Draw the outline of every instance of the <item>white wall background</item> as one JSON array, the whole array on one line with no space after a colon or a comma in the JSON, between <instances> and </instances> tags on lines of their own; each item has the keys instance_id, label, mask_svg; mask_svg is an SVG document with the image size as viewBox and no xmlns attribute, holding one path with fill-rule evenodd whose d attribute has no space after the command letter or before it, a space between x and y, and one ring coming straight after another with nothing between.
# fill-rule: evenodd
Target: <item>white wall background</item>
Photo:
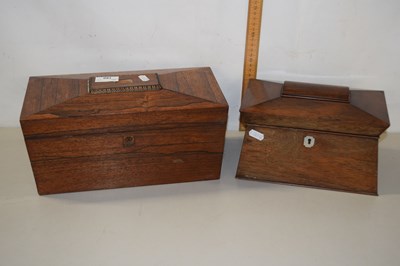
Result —
<instances>
[{"instance_id":1,"label":"white wall background","mask_svg":"<svg viewBox=\"0 0 400 266\"><path fill-rule=\"evenodd\" d=\"M39 75L198 66L211 66L230 105L228 129L237 129L244 51L247 10L247 0L145 0L84 0L79 1L55 0L22 1L18 0L1 0L0 13L0 126L17 126L28 76ZM400 113L398 109L400 94L400 36L400 1L394 0L264 0L264 10L259 69L259 78L282 81L291 80L348 85L354 88L385 90L392 125L389 131L400 131Z\"/></svg>"}]
</instances>

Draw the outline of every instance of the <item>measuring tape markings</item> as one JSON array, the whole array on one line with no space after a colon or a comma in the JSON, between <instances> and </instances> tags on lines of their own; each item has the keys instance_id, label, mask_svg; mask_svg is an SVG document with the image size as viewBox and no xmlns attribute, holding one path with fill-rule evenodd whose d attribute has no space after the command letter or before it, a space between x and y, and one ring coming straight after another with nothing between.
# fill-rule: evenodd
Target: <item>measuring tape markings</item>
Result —
<instances>
[{"instance_id":1,"label":"measuring tape markings","mask_svg":"<svg viewBox=\"0 0 400 266\"><path fill-rule=\"evenodd\" d=\"M244 63L243 78L242 89L242 98L246 90L250 79L256 78L257 74L257 70L259 49L260 35L262 14L263 0L249 0L248 11L247 25L245 54ZM240 129L244 131L244 126L241 122Z\"/></svg>"}]
</instances>

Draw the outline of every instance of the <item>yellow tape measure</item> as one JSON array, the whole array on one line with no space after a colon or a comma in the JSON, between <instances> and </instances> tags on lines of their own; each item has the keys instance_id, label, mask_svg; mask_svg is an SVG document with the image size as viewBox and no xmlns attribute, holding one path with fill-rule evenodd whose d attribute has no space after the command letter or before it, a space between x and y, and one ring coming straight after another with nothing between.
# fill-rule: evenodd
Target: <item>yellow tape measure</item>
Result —
<instances>
[{"instance_id":1,"label":"yellow tape measure","mask_svg":"<svg viewBox=\"0 0 400 266\"><path fill-rule=\"evenodd\" d=\"M262 16L263 0L249 0L247 24L246 41L243 76L242 91L242 98L244 94L248 84L249 80L256 78L257 74L257 70L259 49L260 33ZM242 123L239 129L244 130Z\"/></svg>"}]
</instances>

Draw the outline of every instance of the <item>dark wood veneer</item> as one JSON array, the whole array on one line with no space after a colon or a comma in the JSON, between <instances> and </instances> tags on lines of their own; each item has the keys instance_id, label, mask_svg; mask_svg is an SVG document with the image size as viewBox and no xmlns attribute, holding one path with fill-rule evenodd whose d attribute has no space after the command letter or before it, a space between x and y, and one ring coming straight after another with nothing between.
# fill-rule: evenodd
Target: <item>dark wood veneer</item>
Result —
<instances>
[{"instance_id":1,"label":"dark wood veneer","mask_svg":"<svg viewBox=\"0 0 400 266\"><path fill-rule=\"evenodd\" d=\"M158 70L37 77L30 77L20 120L32 166L39 194L47 194L133 186L215 179L219 178L227 119L228 105L210 68L194 68L190 69ZM146 86L145 82L138 81L134 75L148 74L153 87L159 80L160 90L103 93L95 94L89 92L89 79L98 76L122 76L135 86ZM95 88L108 89L106 85L100 84ZM154 80L156 72L158 81ZM119 87L113 84L112 88Z\"/></svg>"},{"instance_id":2,"label":"dark wood veneer","mask_svg":"<svg viewBox=\"0 0 400 266\"><path fill-rule=\"evenodd\" d=\"M383 91L350 90L346 87L290 82L282 84L259 80L251 80L242 101L241 111L242 122L247 126L236 177L241 178L310 186L351 192L377 195L378 141L380 134L386 130L390 125ZM310 148L305 147L304 139L309 136L315 138L315 144ZM249 135L250 130L254 130L264 135L264 139L259 140Z\"/></svg>"}]
</instances>

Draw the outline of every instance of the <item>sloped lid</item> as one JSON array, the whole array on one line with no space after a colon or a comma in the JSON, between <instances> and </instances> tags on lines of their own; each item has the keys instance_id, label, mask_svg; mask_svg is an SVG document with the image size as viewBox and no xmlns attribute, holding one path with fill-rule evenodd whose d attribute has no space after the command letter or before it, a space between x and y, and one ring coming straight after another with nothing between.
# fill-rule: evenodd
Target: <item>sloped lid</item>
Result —
<instances>
[{"instance_id":1,"label":"sloped lid","mask_svg":"<svg viewBox=\"0 0 400 266\"><path fill-rule=\"evenodd\" d=\"M283 84L259 80L251 80L242 101L241 111L243 122L247 124L265 125L340 133L369 136L378 136L387 129L390 125L385 99L383 91L350 90L346 87L292 82L286 82Z\"/></svg>"},{"instance_id":2,"label":"sloped lid","mask_svg":"<svg viewBox=\"0 0 400 266\"><path fill-rule=\"evenodd\" d=\"M24 120L48 119L64 117L108 115L126 113L138 113L154 111L180 110L202 108L210 108L219 106L227 107L227 103L210 68L198 68L157 70L150 70L126 72L98 73L54 76L30 77L20 118L22 122Z\"/></svg>"},{"instance_id":3,"label":"sloped lid","mask_svg":"<svg viewBox=\"0 0 400 266\"><path fill-rule=\"evenodd\" d=\"M61 136L75 134L119 132L129 130L144 130L174 127L178 125L197 124L226 124L227 103L209 67L199 68L152 70L125 72L84 74L36 77L30 77L20 118L21 127L25 137L42 137Z\"/></svg>"}]
</instances>

